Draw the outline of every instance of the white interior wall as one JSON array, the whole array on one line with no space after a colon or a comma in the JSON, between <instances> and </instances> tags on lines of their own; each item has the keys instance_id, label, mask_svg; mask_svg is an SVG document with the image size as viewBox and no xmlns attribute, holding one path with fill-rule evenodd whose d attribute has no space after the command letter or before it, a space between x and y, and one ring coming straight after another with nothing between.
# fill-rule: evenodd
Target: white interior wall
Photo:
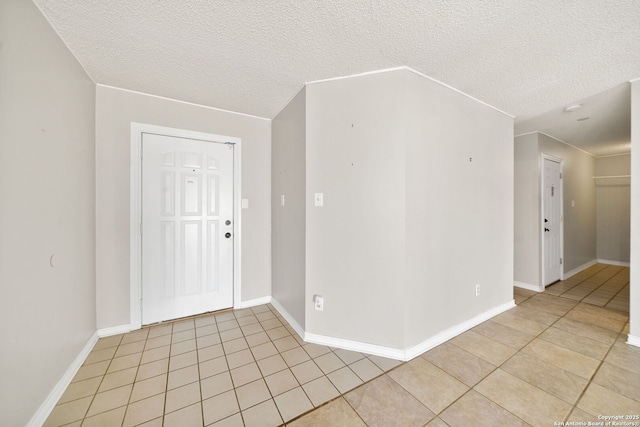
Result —
<instances>
[{"instance_id":1,"label":"white interior wall","mask_svg":"<svg viewBox=\"0 0 640 427\"><path fill-rule=\"evenodd\" d=\"M271 175L270 165L271 153L271 124L269 120L220 110L99 85L96 91L96 234L97 272L96 282L98 328L116 327L130 323L129 245L129 175L131 122L141 123L210 133L242 138L242 198L248 199L249 208L242 211L242 301L270 296L271 290L271 193L270 189Z\"/></svg>"},{"instance_id":2,"label":"white interior wall","mask_svg":"<svg viewBox=\"0 0 640 427\"><path fill-rule=\"evenodd\" d=\"M628 263L630 254L630 178L600 178L595 181L596 185L597 257L600 260L622 263ZM618 176L631 175L631 154L620 155L596 158L595 167L595 175L599 177L606 176Z\"/></svg>"},{"instance_id":3,"label":"white interior wall","mask_svg":"<svg viewBox=\"0 0 640 427\"><path fill-rule=\"evenodd\" d=\"M95 296L94 127L95 85L32 2L20 0L0 1L0 289L3 295L0 313L0 426L25 426L95 332ZM50 257L54 254L54 268L50 264Z\"/></svg>"},{"instance_id":4,"label":"white interior wall","mask_svg":"<svg viewBox=\"0 0 640 427\"><path fill-rule=\"evenodd\" d=\"M530 288L539 288L541 281L540 217L541 213L539 160L538 155L538 132L515 137L514 142L514 275L514 281L519 286Z\"/></svg>"},{"instance_id":5,"label":"white interior wall","mask_svg":"<svg viewBox=\"0 0 640 427\"><path fill-rule=\"evenodd\" d=\"M313 334L396 348L403 348L403 309L405 204L402 111L404 100L404 71L395 71L307 85L306 212L307 238L306 265L306 331ZM324 296L324 312L314 311L312 297L317 294ZM324 193L324 207L315 207L313 197L315 193Z\"/></svg>"},{"instance_id":6,"label":"white interior wall","mask_svg":"<svg viewBox=\"0 0 640 427\"><path fill-rule=\"evenodd\" d=\"M405 348L410 348L446 330L513 300L513 182L513 118L436 82L407 71L406 102L404 109L404 137L406 172L406 227ZM480 296L475 295L475 284L480 284Z\"/></svg>"},{"instance_id":7,"label":"white interior wall","mask_svg":"<svg viewBox=\"0 0 640 427\"><path fill-rule=\"evenodd\" d=\"M306 232L305 213L306 191L306 88L303 88L272 121L272 156L271 175L272 195L271 200L272 220L272 298L289 313L302 329L305 324L305 268ZM282 195L286 199L283 207L281 202Z\"/></svg>"},{"instance_id":8,"label":"white interior wall","mask_svg":"<svg viewBox=\"0 0 640 427\"><path fill-rule=\"evenodd\" d=\"M512 302L513 260L513 118L408 69L402 69L311 84L307 85L307 184L306 333L403 350L424 342L449 329ZM325 302L324 312L314 311L312 295L323 295ZM313 194L323 192L325 207L314 207ZM482 286L481 296L475 297L475 286L478 282Z\"/></svg>"}]
</instances>

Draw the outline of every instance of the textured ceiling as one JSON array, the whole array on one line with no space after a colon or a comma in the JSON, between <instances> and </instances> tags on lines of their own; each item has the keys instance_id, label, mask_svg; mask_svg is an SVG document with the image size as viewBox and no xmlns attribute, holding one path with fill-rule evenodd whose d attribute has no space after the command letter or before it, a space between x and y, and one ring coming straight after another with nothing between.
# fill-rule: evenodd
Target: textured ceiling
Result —
<instances>
[{"instance_id":1,"label":"textured ceiling","mask_svg":"<svg viewBox=\"0 0 640 427\"><path fill-rule=\"evenodd\" d=\"M600 156L621 153L627 153L631 150L630 137L630 86L628 82L580 101L582 108L575 112L564 112L564 108L558 108L536 117L524 120L520 120L515 124L515 135L536 131L540 131L553 136L572 145L576 146L596 156Z\"/></svg>"},{"instance_id":2,"label":"textured ceiling","mask_svg":"<svg viewBox=\"0 0 640 427\"><path fill-rule=\"evenodd\" d=\"M34 0L95 81L104 84L269 118L274 117L304 82L406 65L516 116L516 124L535 130L538 115L542 125L552 128L557 123L547 117L565 105L592 97L640 76L640 8L636 0L491 0L462 1L440 0L327 0L323 1L271 0L220 1L216 0ZM578 146L582 142L566 135L564 139ZM598 121L595 116L583 123Z\"/></svg>"}]
</instances>

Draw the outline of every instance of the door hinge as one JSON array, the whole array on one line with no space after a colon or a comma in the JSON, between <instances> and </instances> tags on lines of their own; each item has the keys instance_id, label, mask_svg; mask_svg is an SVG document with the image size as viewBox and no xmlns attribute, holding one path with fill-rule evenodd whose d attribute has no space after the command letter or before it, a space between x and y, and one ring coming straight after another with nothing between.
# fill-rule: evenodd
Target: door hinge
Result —
<instances>
[{"instance_id":1,"label":"door hinge","mask_svg":"<svg viewBox=\"0 0 640 427\"><path fill-rule=\"evenodd\" d=\"M563 178L563 174L561 172L559 175L560 180L561 179Z\"/></svg>"},{"instance_id":2,"label":"door hinge","mask_svg":"<svg viewBox=\"0 0 640 427\"><path fill-rule=\"evenodd\" d=\"M226 142L223 144L230 145L235 145L235 142Z\"/></svg>"},{"instance_id":3,"label":"door hinge","mask_svg":"<svg viewBox=\"0 0 640 427\"><path fill-rule=\"evenodd\" d=\"M560 259L560 263L562 266L563 262L563 260L561 257Z\"/></svg>"}]
</instances>

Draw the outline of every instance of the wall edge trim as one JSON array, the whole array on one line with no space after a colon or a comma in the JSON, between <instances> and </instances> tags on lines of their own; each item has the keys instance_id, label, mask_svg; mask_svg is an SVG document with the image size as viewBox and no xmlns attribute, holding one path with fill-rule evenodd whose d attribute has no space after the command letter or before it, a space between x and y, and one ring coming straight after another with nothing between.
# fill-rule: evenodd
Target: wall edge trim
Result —
<instances>
[{"instance_id":1,"label":"wall edge trim","mask_svg":"<svg viewBox=\"0 0 640 427\"><path fill-rule=\"evenodd\" d=\"M544 291L544 287L527 283L525 282L515 281L514 279L514 287L516 287L533 291L538 292L542 292Z\"/></svg>"},{"instance_id":2,"label":"wall edge trim","mask_svg":"<svg viewBox=\"0 0 640 427\"><path fill-rule=\"evenodd\" d=\"M630 262L611 260L597 258L597 263L619 266L628 267L630 267Z\"/></svg>"},{"instance_id":3,"label":"wall edge trim","mask_svg":"<svg viewBox=\"0 0 640 427\"><path fill-rule=\"evenodd\" d=\"M508 302L493 308L478 315L468 320L453 326L404 351L405 355L404 360L407 361L412 359L435 347L488 320L512 308L516 307L515 301L512 300Z\"/></svg>"},{"instance_id":4,"label":"wall edge trim","mask_svg":"<svg viewBox=\"0 0 640 427\"><path fill-rule=\"evenodd\" d=\"M163 100L176 102L184 104L208 109L215 110L221 112L243 116L262 120L271 121L270 118L234 111L212 106L168 97L140 91L118 87L106 84L100 83L96 83L96 86L118 90L134 94L143 95Z\"/></svg>"},{"instance_id":5,"label":"wall edge trim","mask_svg":"<svg viewBox=\"0 0 640 427\"><path fill-rule=\"evenodd\" d=\"M517 117L500 109L486 102L479 99L451 86L436 79L407 66L406 69L411 72L435 83L445 87L458 93L470 99L486 106L496 111L513 119Z\"/></svg>"},{"instance_id":6,"label":"wall edge trim","mask_svg":"<svg viewBox=\"0 0 640 427\"><path fill-rule=\"evenodd\" d=\"M253 307L261 305L268 304L272 302L272 297L270 296L264 296L266 297L261 297L249 300L244 301L240 301L239 304L233 307L235 309L241 309Z\"/></svg>"},{"instance_id":7,"label":"wall edge trim","mask_svg":"<svg viewBox=\"0 0 640 427\"><path fill-rule=\"evenodd\" d=\"M305 333L304 328L300 325L298 323L282 305L277 299L271 297L271 303L276 309L303 340L305 339Z\"/></svg>"},{"instance_id":8,"label":"wall edge trim","mask_svg":"<svg viewBox=\"0 0 640 427\"><path fill-rule=\"evenodd\" d=\"M97 86L97 82L94 78L88 71L84 64L80 61L76 54L70 47L65 40L58 31L58 30L53 24L49 17L44 11L42 7L36 2L32 2L41 15L45 20L50 28L55 34L59 41L64 45L66 49L71 55L75 60L77 64L81 67L87 76L95 86Z\"/></svg>"},{"instance_id":9,"label":"wall edge trim","mask_svg":"<svg viewBox=\"0 0 640 427\"><path fill-rule=\"evenodd\" d=\"M308 333L304 334L304 341L316 344L339 348L403 361L408 361L470 329L485 321L490 319L512 308L516 307L515 301L512 300L484 312L468 320L453 326L429 338L414 346L404 349L399 349L372 344Z\"/></svg>"},{"instance_id":10,"label":"wall edge trim","mask_svg":"<svg viewBox=\"0 0 640 427\"><path fill-rule=\"evenodd\" d=\"M598 260L594 259L567 272L563 273L562 280L563 280L572 276L580 272L593 265L597 264Z\"/></svg>"},{"instance_id":11,"label":"wall edge trim","mask_svg":"<svg viewBox=\"0 0 640 427\"><path fill-rule=\"evenodd\" d=\"M553 136L541 131L535 131L538 133L545 136L555 140L566 145L575 149L593 158L596 158L596 156L587 151L583 149L573 145L565 141Z\"/></svg>"},{"instance_id":12,"label":"wall edge trim","mask_svg":"<svg viewBox=\"0 0 640 427\"><path fill-rule=\"evenodd\" d=\"M294 95L290 97L284 105L278 111L270 120L272 121L275 120L280 113L289 105L294 98L298 96L298 95L302 90L306 89L306 84L303 84L295 93Z\"/></svg>"},{"instance_id":13,"label":"wall edge trim","mask_svg":"<svg viewBox=\"0 0 640 427\"><path fill-rule=\"evenodd\" d=\"M408 66L398 66L400 67L395 67L376 70L342 76L305 82L305 86L315 84L353 78L390 72L405 70L424 78L437 84L445 87L472 100L488 107L515 120L515 116L504 111L498 108L449 85L438 80L412 68Z\"/></svg>"},{"instance_id":14,"label":"wall edge trim","mask_svg":"<svg viewBox=\"0 0 640 427\"><path fill-rule=\"evenodd\" d=\"M95 331L59 380L27 424L27 427L38 427L43 425L51 413L57 403L64 393L85 360L94 347L97 342L99 337L97 331Z\"/></svg>"},{"instance_id":15,"label":"wall edge trim","mask_svg":"<svg viewBox=\"0 0 640 427\"><path fill-rule=\"evenodd\" d=\"M636 336L629 334L628 333L626 343L630 345L632 345L636 347L640 347L640 336Z\"/></svg>"},{"instance_id":16,"label":"wall edge trim","mask_svg":"<svg viewBox=\"0 0 640 427\"><path fill-rule=\"evenodd\" d=\"M119 325L111 327L103 328L97 330L97 334L99 338L101 338L121 334L131 332L133 329L131 324L122 324L124 325Z\"/></svg>"},{"instance_id":17,"label":"wall edge trim","mask_svg":"<svg viewBox=\"0 0 640 427\"><path fill-rule=\"evenodd\" d=\"M331 337L309 333L305 333L304 340L306 342L349 350L403 361L405 360L405 350L372 344L344 339Z\"/></svg>"}]
</instances>

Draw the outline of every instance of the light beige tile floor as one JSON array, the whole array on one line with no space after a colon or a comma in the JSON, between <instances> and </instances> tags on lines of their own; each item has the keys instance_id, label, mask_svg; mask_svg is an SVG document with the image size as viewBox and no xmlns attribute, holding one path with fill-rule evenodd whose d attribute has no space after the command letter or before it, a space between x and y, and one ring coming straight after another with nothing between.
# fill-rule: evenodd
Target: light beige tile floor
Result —
<instances>
[{"instance_id":1,"label":"light beige tile floor","mask_svg":"<svg viewBox=\"0 0 640 427\"><path fill-rule=\"evenodd\" d=\"M228 311L162 324L126 334L100 339L47 420L45 426L80 425L118 426L153 425L200 426L230 426L235 425L278 426L308 412L399 365L398 361L303 342L271 304L248 309Z\"/></svg>"},{"instance_id":2,"label":"light beige tile floor","mask_svg":"<svg viewBox=\"0 0 640 427\"><path fill-rule=\"evenodd\" d=\"M603 264L596 264L567 279L546 287L545 294L553 295L584 302L595 305L605 307L628 314L630 293L629 267L616 266Z\"/></svg>"},{"instance_id":3,"label":"light beige tile floor","mask_svg":"<svg viewBox=\"0 0 640 427\"><path fill-rule=\"evenodd\" d=\"M576 294L585 297L614 278L620 284L629 273L622 268L597 265L578 279L564 281L573 284L559 295L515 289L514 294L519 306L476 327L406 363L303 342L271 305L208 315L147 328L127 334L100 339L44 425L49 426L279 426L425 426L515 425L552 426L556 422L597 420L597 415L640 414L640 349L625 344L629 321L624 308L604 303L600 306L578 301ZM580 291L583 282L589 292Z\"/></svg>"}]
</instances>

